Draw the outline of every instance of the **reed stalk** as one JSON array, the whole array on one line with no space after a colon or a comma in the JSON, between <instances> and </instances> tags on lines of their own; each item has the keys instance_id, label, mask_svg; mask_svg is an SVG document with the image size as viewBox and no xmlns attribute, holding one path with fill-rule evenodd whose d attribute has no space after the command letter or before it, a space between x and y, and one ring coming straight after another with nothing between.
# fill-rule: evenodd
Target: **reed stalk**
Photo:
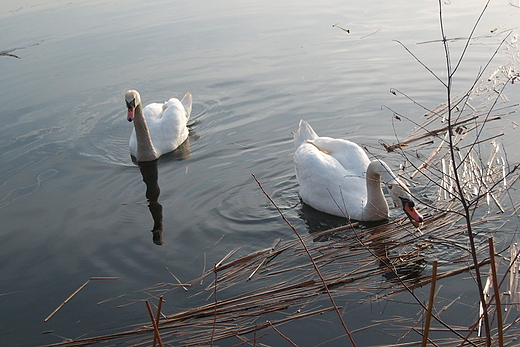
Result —
<instances>
[{"instance_id":1,"label":"reed stalk","mask_svg":"<svg viewBox=\"0 0 520 347\"><path fill-rule=\"evenodd\" d=\"M158 329L158 326L155 319L150 305L148 301L145 301L147 309L149 313L153 328L154 332L154 346L155 344L155 340L156 338L158 342L160 347L164 347L163 346L162 340Z\"/></svg>"},{"instance_id":2,"label":"reed stalk","mask_svg":"<svg viewBox=\"0 0 520 347\"><path fill-rule=\"evenodd\" d=\"M500 293L500 287L498 282L497 267L495 259L495 250L494 246L493 237L488 238L489 252L491 264L492 278L494 294L494 297L496 305L497 320L498 328L497 330L499 347L504 347L503 327L502 310L501 306Z\"/></svg>"},{"instance_id":3,"label":"reed stalk","mask_svg":"<svg viewBox=\"0 0 520 347\"><path fill-rule=\"evenodd\" d=\"M427 312L425 325L423 335L422 343L422 347L426 347L428 341L428 337L430 328L432 313L433 308L434 304L437 273L438 262L434 261L432 267L432 272L431 279L432 277L430 288L430 293Z\"/></svg>"},{"instance_id":4,"label":"reed stalk","mask_svg":"<svg viewBox=\"0 0 520 347\"><path fill-rule=\"evenodd\" d=\"M161 315L161 312L163 300L163 296L161 295L159 299L158 307L157 308L156 320L156 325L158 328ZM154 333L153 347L155 347L157 342L157 337ZM157 332L158 334L158 331Z\"/></svg>"}]
</instances>

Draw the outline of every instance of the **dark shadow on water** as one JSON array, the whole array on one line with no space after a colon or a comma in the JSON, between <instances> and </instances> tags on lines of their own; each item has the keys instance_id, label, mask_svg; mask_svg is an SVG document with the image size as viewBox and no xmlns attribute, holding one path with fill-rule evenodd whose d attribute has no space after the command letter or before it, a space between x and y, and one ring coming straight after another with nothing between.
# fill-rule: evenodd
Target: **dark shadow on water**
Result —
<instances>
[{"instance_id":1,"label":"dark shadow on water","mask_svg":"<svg viewBox=\"0 0 520 347\"><path fill-rule=\"evenodd\" d=\"M377 226L383 227L383 229L378 228L380 234L382 232L387 221L371 222L358 222L355 231L351 229L344 229L327 233L321 233L328 230L348 225L351 223L348 219L339 217L318 211L302 202L299 216L307 225L309 234L319 234L312 240L315 242L322 242L335 241L344 239L352 243L352 233L359 233L360 237L369 233L374 236L378 231L370 229ZM379 263L379 267L382 271L382 275L385 280L391 282L398 283L402 281L412 281L421 277L427 264L420 252L414 255L414 259L409 259L401 263L397 262L395 256L389 250L395 247L399 241L388 237L376 237L373 242L370 242L370 252L377 256ZM388 224L389 228L393 227L392 224ZM358 246L362 247L361 242Z\"/></svg>"},{"instance_id":2,"label":"dark shadow on water","mask_svg":"<svg viewBox=\"0 0 520 347\"><path fill-rule=\"evenodd\" d=\"M183 160L189 158L191 154L189 138L175 150L162 156L157 160L149 162L136 162L134 157L131 158L139 167L143 180L146 186L146 191L145 195L148 203L148 207L153 220L152 237L153 243L157 245L162 245L163 225L163 207L159 202L160 188L158 182L158 163Z\"/></svg>"},{"instance_id":3,"label":"dark shadow on water","mask_svg":"<svg viewBox=\"0 0 520 347\"><path fill-rule=\"evenodd\" d=\"M395 250L389 250L393 248L398 249L399 240L393 239L390 237L378 237L374 243L373 241L370 245L371 252L379 259L379 266L386 281L399 284L404 281L411 283L418 281L426 267L427 263L422 254L422 252L411 252L411 254L403 254L403 258L400 257ZM371 232L372 235L376 235L376 232Z\"/></svg>"},{"instance_id":4,"label":"dark shadow on water","mask_svg":"<svg viewBox=\"0 0 520 347\"><path fill-rule=\"evenodd\" d=\"M308 232L311 234L318 233L343 226L347 226L351 223L348 219L328 214L317 210L302 202L301 209L298 216L304 221L308 228ZM337 232L333 232L319 235L313 242L323 242L335 239L342 239L345 232L344 230ZM359 229L369 228L386 223L386 221L380 221L378 222L357 222L359 225ZM354 220L352 223L356 223Z\"/></svg>"},{"instance_id":5,"label":"dark shadow on water","mask_svg":"<svg viewBox=\"0 0 520 347\"><path fill-rule=\"evenodd\" d=\"M308 228L309 233L311 234L331 229L345 225L346 225L350 222L346 218L342 218L319 211L302 202L301 206L301 210L299 212L299 217L304 221ZM320 241L319 239L314 241Z\"/></svg>"}]
</instances>

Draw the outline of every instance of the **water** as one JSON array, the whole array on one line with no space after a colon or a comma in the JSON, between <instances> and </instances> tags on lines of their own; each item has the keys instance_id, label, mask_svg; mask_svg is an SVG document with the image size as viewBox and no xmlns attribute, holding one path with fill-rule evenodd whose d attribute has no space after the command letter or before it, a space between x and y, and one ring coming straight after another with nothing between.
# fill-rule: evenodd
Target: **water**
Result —
<instances>
[{"instance_id":1,"label":"water","mask_svg":"<svg viewBox=\"0 0 520 347\"><path fill-rule=\"evenodd\" d=\"M33 1L21 5L13 0L0 3L0 50L20 48L10 53L22 58L1 57L0 204L0 285L1 315L0 345L36 345L61 341L55 335L41 333L52 330L58 335L73 338L90 331L146 321L146 312L139 304L115 308L129 302L135 291L171 279L166 266L184 282L199 276L205 263L212 265L237 246L242 255L270 245L277 238L292 238L292 233L265 198L250 174L254 174L296 227L304 232L309 230L302 216L292 161L292 134L301 118L311 122L318 134L347 138L374 147L380 140L394 142L390 111L380 109L382 104L410 115L421 114L413 104L388 92L396 87L432 108L444 100L444 91L438 82L393 40L399 40L412 49L430 67L443 76L444 60L440 44L415 44L439 38L437 2L319 1L290 2L222 1L157 1L144 3L136 1ZM137 88L144 103L161 102L189 91L193 94L192 130L185 158L166 157L157 165L163 218L162 247L152 243L153 220L145 196L145 187L138 167L132 163L127 147L132 125L125 120L124 91ZM463 91L505 35L497 35L475 41L459 73L455 91ZM449 37L466 36L485 4L454 1L444 9ZM492 29L515 29L520 9L498 0L491 5L474 35L488 35ZM114 276L119 280L93 281L47 322L42 320L92 276ZM181 295L170 308L187 308L204 303ZM495 65L510 59L514 51L502 50ZM326 340L326 333L313 335L316 344ZM122 298L104 305L95 303L125 294ZM294 335L305 333L306 323L293 329ZM398 135L405 136L411 126L403 123ZM454 43L453 54L460 52L464 43Z\"/></svg>"}]
</instances>

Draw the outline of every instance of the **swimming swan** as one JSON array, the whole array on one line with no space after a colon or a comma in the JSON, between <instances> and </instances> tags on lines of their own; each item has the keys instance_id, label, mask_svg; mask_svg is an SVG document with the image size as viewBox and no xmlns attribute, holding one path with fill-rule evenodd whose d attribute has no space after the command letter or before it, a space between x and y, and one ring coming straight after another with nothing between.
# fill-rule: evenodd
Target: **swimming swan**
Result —
<instances>
[{"instance_id":1,"label":"swimming swan","mask_svg":"<svg viewBox=\"0 0 520 347\"><path fill-rule=\"evenodd\" d=\"M156 160L162 155L170 152L174 150L178 147L187 139L189 131L187 127L187 123L192 109L192 95L188 91L181 101L175 98L170 99L164 103L152 103L143 108L141 101L140 94L134 90L130 90L125 93L125 100L128 111L127 120L130 122L134 121L134 128L129 143L131 155L135 157L138 162L143 162Z\"/></svg>"},{"instance_id":2,"label":"swimming swan","mask_svg":"<svg viewBox=\"0 0 520 347\"><path fill-rule=\"evenodd\" d=\"M389 218L389 209L381 187L381 182L385 184L395 205L401 207L407 215L415 227L419 227L423 221L423 217L416 210L409 191L405 184L391 171L387 164L380 160L370 161L367 155L360 146L347 140L318 136L307 122L300 120L298 131L294 135L294 141L296 149L294 156L296 175L300 188L300 196L303 202L320 211L358 221L379 221Z\"/></svg>"}]
</instances>

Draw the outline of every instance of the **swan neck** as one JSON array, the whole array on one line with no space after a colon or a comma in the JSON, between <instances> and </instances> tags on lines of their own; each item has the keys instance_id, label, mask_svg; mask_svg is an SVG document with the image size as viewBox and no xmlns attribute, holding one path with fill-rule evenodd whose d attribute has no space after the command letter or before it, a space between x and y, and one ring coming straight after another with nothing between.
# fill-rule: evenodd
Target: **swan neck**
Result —
<instances>
[{"instance_id":1,"label":"swan neck","mask_svg":"<svg viewBox=\"0 0 520 347\"><path fill-rule=\"evenodd\" d=\"M151 138L150 132L145 118L143 112L142 105L138 104L135 109L134 120L134 126L136 134L137 146L137 151L136 156L138 161L149 161L157 159L157 154Z\"/></svg>"},{"instance_id":2,"label":"swan neck","mask_svg":"<svg viewBox=\"0 0 520 347\"><path fill-rule=\"evenodd\" d=\"M365 215L371 215L376 216L380 218L387 218L389 213L389 208L383 193L381 183L381 170L380 172L381 164L376 161L370 163L367 169L366 179L367 195L367 199L365 207Z\"/></svg>"}]
</instances>

